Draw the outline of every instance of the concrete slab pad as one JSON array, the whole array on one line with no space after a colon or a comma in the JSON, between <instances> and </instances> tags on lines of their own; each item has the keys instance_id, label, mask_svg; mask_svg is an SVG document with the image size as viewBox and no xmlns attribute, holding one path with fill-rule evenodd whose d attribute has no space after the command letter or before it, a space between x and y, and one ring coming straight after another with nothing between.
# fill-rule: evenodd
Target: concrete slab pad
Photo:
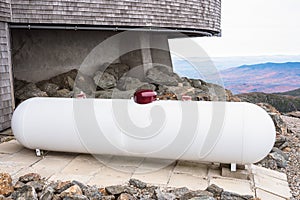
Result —
<instances>
[{"instance_id":1,"label":"concrete slab pad","mask_svg":"<svg viewBox=\"0 0 300 200\"><path fill-rule=\"evenodd\" d=\"M162 185L167 185L171 176L172 172L174 166L169 166L162 169L160 169L156 171L142 171L146 169L141 168L143 169L138 168L132 177L148 183Z\"/></svg>"},{"instance_id":2,"label":"concrete slab pad","mask_svg":"<svg viewBox=\"0 0 300 200\"><path fill-rule=\"evenodd\" d=\"M19 163L7 161L3 162L0 158L0 171L3 172L8 173L13 176L13 175L17 173L23 169L27 167L27 166L21 163Z\"/></svg>"},{"instance_id":3,"label":"concrete slab pad","mask_svg":"<svg viewBox=\"0 0 300 200\"><path fill-rule=\"evenodd\" d=\"M138 168L139 172L143 173L146 172L150 171L154 171L165 168L165 167L170 166L175 166L176 162L175 160L161 159L149 158L145 158L142 162ZM142 170L145 169L145 171Z\"/></svg>"},{"instance_id":4,"label":"concrete slab pad","mask_svg":"<svg viewBox=\"0 0 300 200\"><path fill-rule=\"evenodd\" d=\"M169 181L168 186L173 187L187 187L192 190L205 190L208 186L208 182L207 178L203 178L194 176L189 174L183 174L173 173Z\"/></svg>"},{"instance_id":5,"label":"concrete slab pad","mask_svg":"<svg viewBox=\"0 0 300 200\"><path fill-rule=\"evenodd\" d=\"M210 178L214 178L221 177L221 170L219 169L213 169L209 168L208 171L208 177Z\"/></svg>"},{"instance_id":6,"label":"concrete slab pad","mask_svg":"<svg viewBox=\"0 0 300 200\"><path fill-rule=\"evenodd\" d=\"M48 179L51 181L59 181L57 180L64 181L70 181L75 180L83 183L86 184L90 181L91 178L92 180L92 176L81 175L71 174L67 174L57 173L53 175Z\"/></svg>"},{"instance_id":7,"label":"concrete slab pad","mask_svg":"<svg viewBox=\"0 0 300 200\"><path fill-rule=\"evenodd\" d=\"M35 151L27 149L26 150L25 148L20 151L11 155L4 157L0 159L1 162L12 162L21 164L25 166L26 167L28 167L34 164L40 160L42 159L42 157L38 157L35 155Z\"/></svg>"},{"instance_id":8,"label":"concrete slab pad","mask_svg":"<svg viewBox=\"0 0 300 200\"><path fill-rule=\"evenodd\" d=\"M228 177L237 179L241 179L248 180L249 178L249 174L248 170L244 169L246 170L241 170L237 169L236 171L232 171L228 168L223 167L221 170L221 175L224 177Z\"/></svg>"},{"instance_id":9,"label":"concrete slab pad","mask_svg":"<svg viewBox=\"0 0 300 200\"><path fill-rule=\"evenodd\" d=\"M289 198L283 198L279 196L275 195L260 189L256 189L256 197L261 199L263 200L267 199L265 200L286 200Z\"/></svg>"},{"instance_id":10,"label":"concrete slab pad","mask_svg":"<svg viewBox=\"0 0 300 200\"><path fill-rule=\"evenodd\" d=\"M92 176L94 175L101 170L104 166L100 161L96 160L93 156L85 154L80 154L82 155L79 155L72 160L62 169L61 173L64 174L72 174L81 175Z\"/></svg>"},{"instance_id":11,"label":"concrete slab pad","mask_svg":"<svg viewBox=\"0 0 300 200\"><path fill-rule=\"evenodd\" d=\"M144 159L145 158L132 157L116 156L112 156L112 157L108 163L107 164L108 166L117 167L139 167L143 161Z\"/></svg>"},{"instance_id":12,"label":"concrete slab pad","mask_svg":"<svg viewBox=\"0 0 300 200\"><path fill-rule=\"evenodd\" d=\"M91 178L87 184L92 185L96 185L102 187L106 187L106 186L122 184L127 183L132 176L133 172L134 172L135 168L130 167L126 168L125 167L122 171L114 169L108 167L104 167L106 168L101 169L98 173Z\"/></svg>"},{"instance_id":13,"label":"concrete slab pad","mask_svg":"<svg viewBox=\"0 0 300 200\"><path fill-rule=\"evenodd\" d=\"M22 150L24 147L15 140L10 140L12 141L1 143L0 146L0 153L5 154L13 154L18 152Z\"/></svg>"},{"instance_id":14,"label":"concrete slab pad","mask_svg":"<svg viewBox=\"0 0 300 200\"><path fill-rule=\"evenodd\" d=\"M252 165L251 164L250 169L253 174L269 176L271 177L285 181L287 181L287 177L285 173L280 173L280 172L269 169L263 167L255 166L257 165Z\"/></svg>"},{"instance_id":15,"label":"concrete slab pad","mask_svg":"<svg viewBox=\"0 0 300 200\"><path fill-rule=\"evenodd\" d=\"M255 196L255 191L251 189L251 185L250 181L237 179L223 178L214 178L210 179L210 184L215 184L227 191L236 193L244 195L251 195Z\"/></svg>"},{"instance_id":16,"label":"concrete slab pad","mask_svg":"<svg viewBox=\"0 0 300 200\"><path fill-rule=\"evenodd\" d=\"M208 173L208 166L204 164L191 162L187 161L178 161L177 165L175 167L174 172L177 173L181 173L188 174L199 177L207 177Z\"/></svg>"},{"instance_id":17,"label":"concrete slab pad","mask_svg":"<svg viewBox=\"0 0 300 200\"><path fill-rule=\"evenodd\" d=\"M290 192L290 189L287 182L286 181L261 174L254 174L254 177L255 187L263 190L268 191L268 192L284 198L288 198L292 196Z\"/></svg>"}]
</instances>

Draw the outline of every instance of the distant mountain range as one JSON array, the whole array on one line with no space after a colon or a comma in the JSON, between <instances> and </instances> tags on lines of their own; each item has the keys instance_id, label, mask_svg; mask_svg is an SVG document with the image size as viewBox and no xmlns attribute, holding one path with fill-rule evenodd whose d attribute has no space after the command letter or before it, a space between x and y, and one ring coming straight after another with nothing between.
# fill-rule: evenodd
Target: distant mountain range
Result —
<instances>
[{"instance_id":1,"label":"distant mountain range","mask_svg":"<svg viewBox=\"0 0 300 200\"><path fill-rule=\"evenodd\" d=\"M227 69L220 72L224 82L225 87L231 90L234 94L254 92L274 93L279 92L283 92L300 88L300 62L289 62L287 63L269 63L250 65L244 65L239 67Z\"/></svg>"},{"instance_id":2,"label":"distant mountain range","mask_svg":"<svg viewBox=\"0 0 300 200\"><path fill-rule=\"evenodd\" d=\"M199 58L194 57L183 59L172 55L174 71L181 76L185 76L191 78L201 79L207 82L215 83L223 86L231 90L235 94L254 92L259 92L272 93L289 91L300 88L300 56L278 56L242 57L220 58L199 57ZM285 60L297 60L297 62L285 62ZM214 76L217 72L222 76ZM271 62L267 62L263 63L263 61L273 61ZM240 64L244 62L244 65ZM230 69L229 66L233 66ZM252 64L257 63L259 64Z\"/></svg>"}]
</instances>

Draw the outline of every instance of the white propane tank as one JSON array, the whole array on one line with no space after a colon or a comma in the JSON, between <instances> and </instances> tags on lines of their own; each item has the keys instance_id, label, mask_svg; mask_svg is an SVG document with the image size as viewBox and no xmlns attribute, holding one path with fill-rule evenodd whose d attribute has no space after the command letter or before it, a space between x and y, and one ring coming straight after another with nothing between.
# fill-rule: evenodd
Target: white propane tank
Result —
<instances>
[{"instance_id":1,"label":"white propane tank","mask_svg":"<svg viewBox=\"0 0 300 200\"><path fill-rule=\"evenodd\" d=\"M14 112L12 120L12 129L16 138L21 144L30 149L38 149L54 151L117 155L171 159L177 159L212 162L246 164L258 162L268 154L274 145L276 133L272 118L261 108L253 104L242 102L170 101L155 101L151 103L142 105L136 103L132 100L110 99L80 99L58 98L32 98L20 104Z\"/></svg>"}]
</instances>

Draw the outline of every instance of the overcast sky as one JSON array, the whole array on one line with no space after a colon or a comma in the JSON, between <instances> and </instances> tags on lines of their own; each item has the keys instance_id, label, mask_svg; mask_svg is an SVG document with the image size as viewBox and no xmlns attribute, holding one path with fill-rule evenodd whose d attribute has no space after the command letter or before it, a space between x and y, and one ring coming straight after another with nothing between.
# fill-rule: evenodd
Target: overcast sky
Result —
<instances>
[{"instance_id":1,"label":"overcast sky","mask_svg":"<svg viewBox=\"0 0 300 200\"><path fill-rule=\"evenodd\" d=\"M242 56L280 55L300 55L300 0L222 0L222 38L199 38L195 39L208 54L211 57Z\"/></svg>"}]
</instances>

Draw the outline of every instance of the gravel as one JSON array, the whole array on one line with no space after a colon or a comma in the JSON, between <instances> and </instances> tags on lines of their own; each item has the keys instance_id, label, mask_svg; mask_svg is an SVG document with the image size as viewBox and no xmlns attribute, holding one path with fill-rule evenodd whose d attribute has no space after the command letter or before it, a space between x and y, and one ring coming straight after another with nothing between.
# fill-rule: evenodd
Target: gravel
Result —
<instances>
[{"instance_id":1,"label":"gravel","mask_svg":"<svg viewBox=\"0 0 300 200\"><path fill-rule=\"evenodd\" d=\"M289 158L287 163L286 172L289 185L293 196L292 200L299 200L300 198L300 119L298 118L290 117L286 116L282 116L282 118L287 125L288 129L287 135L286 135L289 140L289 146L291 150L288 154Z\"/></svg>"}]
</instances>

